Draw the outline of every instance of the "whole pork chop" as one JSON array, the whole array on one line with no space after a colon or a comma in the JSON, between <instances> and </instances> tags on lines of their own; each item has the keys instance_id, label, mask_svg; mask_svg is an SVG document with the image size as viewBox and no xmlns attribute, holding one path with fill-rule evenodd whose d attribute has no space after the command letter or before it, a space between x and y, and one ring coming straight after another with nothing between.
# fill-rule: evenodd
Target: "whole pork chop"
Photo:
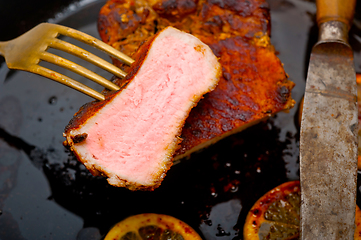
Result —
<instances>
[{"instance_id":1,"label":"whole pork chop","mask_svg":"<svg viewBox=\"0 0 361 240\"><path fill-rule=\"evenodd\" d=\"M214 53L218 57L222 67L222 74L217 88L205 96L191 112L185 123L181 134L182 142L174 157L175 160L190 156L190 154L206 147L230 135L241 131L268 118L277 113L292 108L295 103L291 96L291 91L294 86L293 82L289 81L282 64L276 55L274 48L270 42L270 17L269 8L266 0L109 0L101 9L98 20L98 29L102 40L130 56L134 53L141 43L157 32L168 26L173 26L195 36L210 47ZM119 79L114 81L120 85L124 84L123 80ZM114 64L122 65L115 59Z\"/></svg>"}]
</instances>

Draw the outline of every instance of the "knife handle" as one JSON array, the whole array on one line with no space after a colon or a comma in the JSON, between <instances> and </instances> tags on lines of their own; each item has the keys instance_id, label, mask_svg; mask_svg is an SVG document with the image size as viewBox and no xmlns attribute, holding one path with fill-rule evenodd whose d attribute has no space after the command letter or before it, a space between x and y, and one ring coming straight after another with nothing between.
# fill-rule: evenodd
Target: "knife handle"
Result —
<instances>
[{"instance_id":1,"label":"knife handle","mask_svg":"<svg viewBox=\"0 0 361 240\"><path fill-rule=\"evenodd\" d=\"M322 23L330 21L338 21L342 22L346 24L349 29L352 24L352 22L355 8L356 0L316 0L317 12L317 22L319 27L321 23Z\"/></svg>"}]
</instances>

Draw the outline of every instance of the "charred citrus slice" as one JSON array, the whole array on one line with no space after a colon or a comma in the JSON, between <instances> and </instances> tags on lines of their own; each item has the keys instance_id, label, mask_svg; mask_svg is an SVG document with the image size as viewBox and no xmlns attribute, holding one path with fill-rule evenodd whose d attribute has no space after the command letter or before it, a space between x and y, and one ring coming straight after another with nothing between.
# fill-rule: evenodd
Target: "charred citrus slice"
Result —
<instances>
[{"instance_id":1,"label":"charred citrus slice","mask_svg":"<svg viewBox=\"0 0 361 240\"><path fill-rule=\"evenodd\" d=\"M246 240L271 239L298 239L299 233L299 218L300 214L299 210L300 202L300 188L299 181L294 181L285 183L269 191L256 202L248 213L244 227L244 237Z\"/></svg>"},{"instance_id":2,"label":"charred citrus slice","mask_svg":"<svg viewBox=\"0 0 361 240\"><path fill-rule=\"evenodd\" d=\"M173 217L167 215L148 213L131 216L118 223L109 231L104 240L145 240L143 239L153 240L201 240L200 236L196 233L194 229L182 221Z\"/></svg>"},{"instance_id":3,"label":"charred citrus slice","mask_svg":"<svg viewBox=\"0 0 361 240\"><path fill-rule=\"evenodd\" d=\"M301 197L299 181L291 181L280 185L268 192L255 203L249 212L246 219L244 227L244 240L261 240L265 239L270 240L284 240L299 239L300 209L300 201ZM354 239L361 239L361 210L356 206L356 226Z\"/></svg>"}]
</instances>

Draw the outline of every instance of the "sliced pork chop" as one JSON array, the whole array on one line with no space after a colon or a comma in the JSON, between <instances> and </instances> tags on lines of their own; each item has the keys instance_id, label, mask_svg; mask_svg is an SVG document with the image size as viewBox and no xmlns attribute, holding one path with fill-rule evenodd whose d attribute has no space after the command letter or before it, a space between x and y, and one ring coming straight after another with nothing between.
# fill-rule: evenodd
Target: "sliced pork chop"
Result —
<instances>
[{"instance_id":1,"label":"sliced pork chop","mask_svg":"<svg viewBox=\"0 0 361 240\"><path fill-rule=\"evenodd\" d=\"M125 87L118 91L109 93L104 101L95 101L85 105L79 110L66 128L64 134L67 144L81 162L95 175L103 175L108 177L108 181L111 185L125 187L134 190L151 190L159 186L167 171L172 164L172 156L178 148L182 127L190 111L202 97L206 93L214 89L218 82L221 72L221 68L215 56L208 46L192 35L182 32L172 27L167 27L150 40L141 46L136 56L136 61L130 69L126 79L128 83Z\"/></svg>"}]
</instances>

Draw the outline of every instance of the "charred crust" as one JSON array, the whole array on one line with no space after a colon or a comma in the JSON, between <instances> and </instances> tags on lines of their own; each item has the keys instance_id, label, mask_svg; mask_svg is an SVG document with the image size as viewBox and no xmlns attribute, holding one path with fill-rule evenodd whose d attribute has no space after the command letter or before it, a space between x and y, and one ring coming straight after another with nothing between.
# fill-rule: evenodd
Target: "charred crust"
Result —
<instances>
[{"instance_id":1,"label":"charred crust","mask_svg":"<svg viewBox=\"0 0 361 240\"><path fill-rule=\"evenodd\" d=\"M82 142L87 138L88 134L86 133L81 133L83 134L74 135L76 136L71 136L71 138L74 144L80 143Z\"/></svg>"},{"instance_id":2,"label":"charred crust","mask_svg":"<svg viewBox=\"0 0 361 240\"><path fill-rule=\"evenodd\" d=\"M87 119L91 117L105 105L105 104L111 99L107 98L103 101L95 101L87 103L80 108L79 110L70 121L68 125L65 128L65 134L67 134L71 129L75 129L79 127L80 125L84 124Z\"/></svg>"},{"instance_id":3,"label":"charred crust","mask_svg":"<svg viewBox=\"0 0 361 240\"><path fill-rule=\"evenodd\" d=\"M159 15L170 20L174 21L183 18L183 17L196 11L198 2L198 0L163 0L156 2L152 7Z\"/></svg>"},{"instance_id":4,"label":"charred crust","mask_svg":"<svg viewBox=\"0 0 361 240\"><path fill-rule=\"evenodd\" d=\"M64 140L63 143L62 143L64 147L69 148L70 147L67 140Z\"/></svg>"},{"instance_id":5,"label":"charred crust","mask_svg":"<svg viewBox=\"0 0 361 240\"><path fill-rule=\"evenodd\" d=\"M287 102L289 98L291 93L289 89L285 86L281 86L277 89L278 95L278 97L277 98L279 102L283 104Z\"/></svg>"},{"instance_id":6,"label":"charred crust","mask_svg":"<svg viewBox=\"0 0 361 240\"><path fill-rule=\"evenodd\" d=\"M275 113L292 107L291 91L294 84L288 80L281 63L271 48L260 47L254 44L252 39L237 36L239 37L229 38L210 45L211 48L220 59L223 69L222 77L216 89L205 96L203 100L199 102L198 107L192 110L189 116L186 120L182 133L184 140L181 145L175 156L184 154L195 146L205 143L215 136L221 136L230 131L234 131L258 119L269 117L271 113Z\"/></svg>"},{"instance_id":7,"label":"charred crust","mask_svg":"<svg viewBox=\"0 0 361 240\"><path fill-rule=\"evenodd\" d=\"M165 162L163 166L163 170L159 171L160 172L155 173L155 177L153 182L148 185L145 185L129 181L123 179L118 176L114 176L115 179L116 177L116 182L114 182L114 179L110 180L109 178L108 180L109 184L119 187L125 187L130 190L133 191L153 191L161 185L161 183L166 175L166 173L170 168L173 164L172 160L168 160L170 161ZM94 169L98 172L102 174L102 176L103 176L107 177L107 173L103 171L100 169Z\"/></svg>"}]
</instances>

